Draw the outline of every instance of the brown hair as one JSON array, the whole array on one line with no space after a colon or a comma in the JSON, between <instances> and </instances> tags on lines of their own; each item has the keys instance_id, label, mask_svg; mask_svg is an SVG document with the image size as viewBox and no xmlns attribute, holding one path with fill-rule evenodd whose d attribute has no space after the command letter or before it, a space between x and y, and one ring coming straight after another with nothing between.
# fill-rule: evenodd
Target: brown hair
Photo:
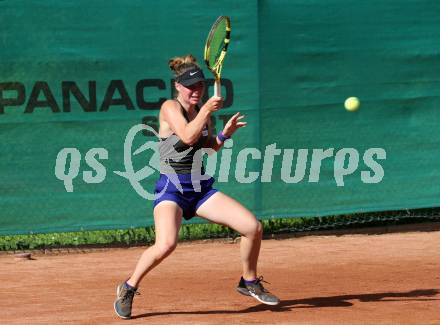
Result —
<instances>
[{"instance_id":1,"label":"brown hair","mask_svg":"<svg viewBox=\"0 0 440 325\"><path fill-rule=\"evenodd\" d=\"M168 64L170 68L173 72L176 77L193 68L200 68L196 62L196 58L193 55L189 54L188 55L179 57L174 57L169 60Z\"/></svg>"}]
</instances>

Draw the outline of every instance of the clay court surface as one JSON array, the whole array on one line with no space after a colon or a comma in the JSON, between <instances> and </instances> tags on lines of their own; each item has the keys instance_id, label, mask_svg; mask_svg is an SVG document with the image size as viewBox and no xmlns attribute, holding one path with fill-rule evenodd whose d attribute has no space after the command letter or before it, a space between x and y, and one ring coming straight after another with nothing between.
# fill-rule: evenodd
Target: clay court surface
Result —
<instances>
[{"instance_id":1,"label":"clay court surface","mask_svg":"<svg viewBox=\"0 0 440 325\"><path fill-rule=\"evenodd\" d=\"M8 254L0 254L0 279L1 323L6 324L241 324L440 324L440 231L428 231L373 235L313 236L263 241L259 271L270 283L265 286L281 298L281 305L274 307L263 305L252 299L239 294L234 290L240 275L239 243L211 242L181 243L173 254L145 278L140 288L141 295L135 297L133 313L134 319L128 321L117 318L112 310L116 284L129 275L143 249L139 247L66 252L54 252L47 254L33 252L33 260L19 260Z\"/></svg>"}]
</instances>

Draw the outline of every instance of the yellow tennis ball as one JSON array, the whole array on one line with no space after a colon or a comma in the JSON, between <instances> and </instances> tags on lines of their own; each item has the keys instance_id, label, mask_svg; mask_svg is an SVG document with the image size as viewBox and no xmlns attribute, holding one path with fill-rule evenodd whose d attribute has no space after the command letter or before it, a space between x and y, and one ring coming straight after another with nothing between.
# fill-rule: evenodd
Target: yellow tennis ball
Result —
<instances>
[{"instance_id":1,"label":"yellow tennis ball","mask_svg":"<svg viewBox=\"0 0 440 325\"><path fill-rule=\"evenodd\" d=\"M359 106L360 106L360 102L358 98L356 97L350 97L346 99L344 105L346 110L352 112L358 110Z\"/></svg>"}]
</instances>

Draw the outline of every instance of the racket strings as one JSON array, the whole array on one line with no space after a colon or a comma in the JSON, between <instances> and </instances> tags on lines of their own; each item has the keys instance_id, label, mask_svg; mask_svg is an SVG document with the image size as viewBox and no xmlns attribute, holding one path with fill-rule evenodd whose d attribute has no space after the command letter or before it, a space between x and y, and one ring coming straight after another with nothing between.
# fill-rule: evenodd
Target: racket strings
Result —
<instances>
[{"instance_id":1,"label":"racket strings","mask_svg":"<svg viewBox=\"0 0 440 325\"><path fill-rule=\"evenodd\" d=\"M217 20L212 27L207 40L205 48L205 61L208 67L214 74L216 78L220 78L220 76L222 65L229 43L231 30L230 25L229 18L224 16L220 16Z\"/></svg>"}]
</instances>

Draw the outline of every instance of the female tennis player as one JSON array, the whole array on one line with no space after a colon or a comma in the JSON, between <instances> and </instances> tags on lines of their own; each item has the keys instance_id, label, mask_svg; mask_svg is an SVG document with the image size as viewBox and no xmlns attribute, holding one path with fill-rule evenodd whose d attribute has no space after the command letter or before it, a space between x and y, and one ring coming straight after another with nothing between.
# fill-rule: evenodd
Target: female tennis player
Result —
<instances>
[{"instance_id":1,"label":"female tennis player","mask_svg":"<svg viewBox=\"0 0 440 325\"><path fill-rule=\"evenodd\" d=\"M223 101L222 97L211 97L202 107L198 107L205 90L205 81L203 73L192 55L172 58L169 62L169 66L175 75L176 98L163 103L159 116L160 125L159 134L162 140L159 146L161 166L161 174L155 188L156 198L154 203L155 243L142 254L130 278L117 287L117 298L114 303L116 314L123 319L131 318L131 314L133 298L141 281L146 274L172 253L176 247L182 218L189 219L196 215L212 222L228 226L241 234L240 248L243 272L237 287L239 293L253 297L264 304L275 305L279 303L279 299L267 291L262 285L263 277L257 277L257 264L262 236L262 225L251 212L235 200L213 188L214 179L207 175L199 182L200 186L197 190L193 184L192 176L204 174L204 170L200 155L195 154L201 148L209 148L218 151L226 140L230 138L238 129L245 126L246 122L241 121L243 117L239 112L233 115L225 125L223 130L216 135L211 135L210 115L222 107ZM177 176L179 185L169 177L173 174ZM176 153L185 154L176 159Z\"/></svg>"}]
</instances>

